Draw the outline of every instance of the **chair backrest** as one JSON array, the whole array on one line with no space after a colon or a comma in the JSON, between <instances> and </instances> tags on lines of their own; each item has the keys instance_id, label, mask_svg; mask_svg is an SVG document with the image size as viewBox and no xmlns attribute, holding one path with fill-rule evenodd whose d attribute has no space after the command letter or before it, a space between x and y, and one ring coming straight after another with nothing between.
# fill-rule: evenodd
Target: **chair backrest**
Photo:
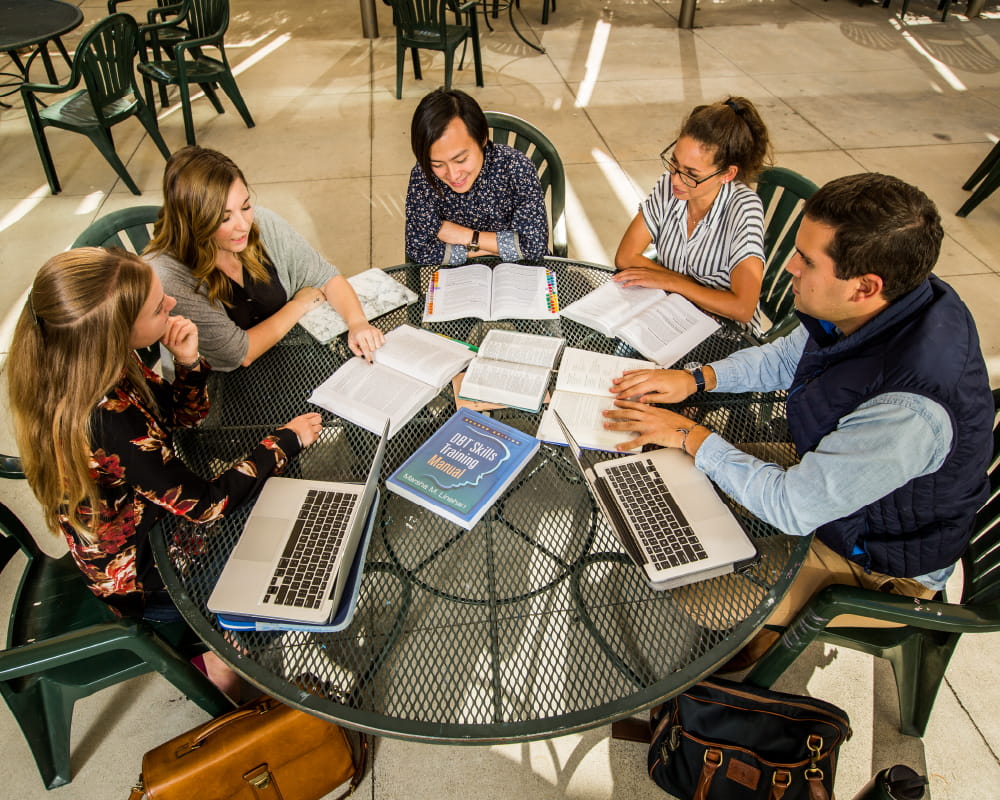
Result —
<instances>
[{"instance_id":1,"label":"chair backrest","mask_svg":"<svg viewBox=\"0 0 1000 800\"><path fill-rule=\"evenodd\" d=\"M390 0L393 10L393 22L405 38L411 40L425 40L430 45L436 36L439 42L444 42L447 22L446 14L450 7L448 0Z\"/></svg>"},{"instance_id":2,"label":"chair backrest","mask_svg":"<svg viewBox=\"0 0 1000 800\"><path fill-rule=\"evenodd\" d=\"M554 256L567 257L568 249L565 213L565 171L559 154L552 142L534 125L516 116L502 112L486 111L485 115L491 131L491 139L495 142L506 144L526 154L536 166L543 192L550 199L551 250Z\"/></svg>"},{"instance_id":3,"label":"chair backrest","mask_svg":"<svg viewBox=\"0 0 1000 800\"><path fill-rule=\"evenodd\" d=\"M100 217L84 230L73 243L72 247L115 247L141 254L151 238L151 230L159 215L160 206L145 205L115 211Z\"/></svg>"},{"instance_id":4,"label":"chair backrest","mask_svg":"<svg viewBox=\"0 0 1000 800\"><path fill-rule=\"evenodd\" d=\"M189 32L192 39L205 38L221 38L227 31L230 19L230 7L229 0L184 0L183 6L175 21L179 23L183 22Z\"/></svg>"},{"instance_id":5,"label":"chair backrest","mask_svg":"<svg viewBox=\"0 0 1000 800\"><path fill-rule=\"evenodd\" d=\"M794 253L796 233L801 220L804 201L819 189L817 185L794 171L780 167L773 167L764 170L759 177L756 190L763 203L765 216L765 266L759 306L774 324L791 314L794 304L794 298L790 288L790 275L784 268Z\"/></svg>"},{"instance_id":6,"label":"chair backrest","mask_svg":"<svg viewBox=\"0 0 1000 800\"><path fill-rule=\"evenodd\" d=\"M133 99L139 96L134 67L134 63L138 54L139 38L138 25L132 17L122 12L104 18L94 25L83 37L76 49L73 65L73 73L82 77L98 120L111 119L127 108L131 108ZM128 101L123 107L122 100Z\"/></svg>"},{"instance_id":7,"label":"chair backrest","mask_svg":"<svg viewBox=\"0 0 1000 800\"><path fill-rule=\"evenodd\" d=\"M995 410L993 433L993 454L988 470L991 494L978 513L972 538L963 557L964 580L962 601L963 605L994 603L1000 601L1000 389L993 389L993 395Z\"/></svg>"}]
</instances>

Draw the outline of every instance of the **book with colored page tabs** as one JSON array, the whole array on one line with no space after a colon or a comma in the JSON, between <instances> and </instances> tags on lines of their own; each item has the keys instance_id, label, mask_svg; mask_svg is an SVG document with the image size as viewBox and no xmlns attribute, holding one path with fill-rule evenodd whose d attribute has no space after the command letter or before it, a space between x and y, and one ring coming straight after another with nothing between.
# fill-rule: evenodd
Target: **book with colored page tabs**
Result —
<instances>
[{"instance_id":1,"label":"book with colored page tabs","mask_svg":"<svg viewBox=\"0 0 1000 800\"><path fill-rule=\"evenodd\" d=\"M720 324L680 294L642 287L624 287L613 281L608 281L579 300L566 307L562 316L590 327L608 336L620 338L640 353L664 367L670 367L713 333Z\"/></svg>"},{"instance_id":2,"label":"book with colored page tabs","mask_svg":"<svg viewBox=\"0 0 1000 800\"><path fill-rule=\"evenodd\" d=\"M472 529L493 504L509 487L540 446L538 440L524 432L469 409L459 409L385 481L388 490L467 529Z\"/></svg>"},{"instance_id":3,"label":"book with colored page tabs","mask_svg":"<svg viewBox=\"0 0 1000 800\"><path fill-rule=\"evenodd\" d=\"M549 319L559 317L559 305L555 274L546 268L507 263L502 263L493 268L482 264L471 264L463 266L437 269L431 276L425 298L423 322L434 322L468 318L488 320L515 319Z\"/></svg>"}]
</instances>

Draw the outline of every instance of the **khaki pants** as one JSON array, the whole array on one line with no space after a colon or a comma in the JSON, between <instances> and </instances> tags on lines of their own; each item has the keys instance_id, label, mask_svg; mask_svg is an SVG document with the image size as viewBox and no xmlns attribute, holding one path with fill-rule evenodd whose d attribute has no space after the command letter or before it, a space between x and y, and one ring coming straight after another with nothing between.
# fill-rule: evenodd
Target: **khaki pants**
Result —
<instances>
[{"instance_id":1,"label":"khaki pants","mask_svg":"<svg viewBox=\"0 0 1000 800\"><path fill-rule=\"evenodd\" d=\"M922 599L930 599L937 593L912 578L896 578L879 573L867 573L858 565L833 551L818 539L814 538L804 563L786 595L765 623L769 626L787 627L797 614L815 594L827 586L836 584L852 586ZM852 615L840 615L830 622L830 627L899 627L899 624Z\"/></svg>"}]
</instances>

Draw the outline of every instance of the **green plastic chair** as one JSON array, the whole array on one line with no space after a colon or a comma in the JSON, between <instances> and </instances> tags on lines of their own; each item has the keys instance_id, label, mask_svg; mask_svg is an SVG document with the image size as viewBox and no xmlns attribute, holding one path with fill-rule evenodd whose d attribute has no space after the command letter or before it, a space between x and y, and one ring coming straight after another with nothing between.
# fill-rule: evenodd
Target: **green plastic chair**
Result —
<instances>
[{"instance_id":1,"label":"green plastic chair","mask_svg":"<svg viewBox=\"0 0 1000 800\"><path fill-rule=\"evenodd\" d=\"M893 667L898 693L901 733L923 737L946 668L962 633L1000 632L1000 468L1000 389L992 394L998 411L994 421L994 451L989 471L991 496L978 513L971 541L962 559L963 587L960 603L933 600L916 603L911 598L847 586L829 586L816 595L744 680L760 687L769 687L813 640L818 640L888 659ZM843 613L900 623L905 627L889 628L826 628L830 621Z\"/></svg>"},{"instance_id":2,"label":"green plastic chair","mask_svg":"<svg viewBox=\"0 0 1000 800\"><path fill-rule=\"evenodd\" d=\"M183 0L156 0L156 7L147 10L146 17L147 24L152 24L158 21L165 21L170 17L176 16L183 8ZM163 29L158 32L158 44L160 49L157 53L157 58L163 58L160 53L164 53L168 55L173 51L173 47L180 41L188 38L189 33L181 24L177 28L169 29ZM118 13L118 6L132 0L107 0L108 14ZM166 97L166 87L161 87L161 104L165 107L168 103Z\"/></svg>"},{"instance_id":3,"label":"green plastic chair","mask_svg":"<svg viewBox=\"0 0 1000 800\"><path fill-rule=\"evenodd\" d=\"M27 83L20 87L24 105L48 182L53 195L60 192L60 186L44 132L46 126L78 132L88 136L133 194L141 193L116 152L110 128L133 115L138 118L164 157L169 158L170 152L159 131L153 109L144 102L137 86L134 65L139 44L139 32L135 21L127 14L114 14L98 22L85 35L76 49L69 78L64 85ZM82 81L86 87L45 107L36 99L35 94L65 93L75 89Z\"/></svg>"},{"instance_id":4,"label":"green plastic chair","mask_svg":"<svg viewBox=\"0 0 1000 800\"><path fill-rule=\"evenodd\" d=\"M153 225L157 220L160 210L159 205L143 205L110 212L91 223L73 242L72 247L95 247L118 248L141 254L151 239Z\"/></svg>"},{"instance_id":5,"label":"green plastic chair","mask_svg":"<svg viewBox=\"0 0 1000 800\"><path fill-rule=\"evenodd\" d=\"M22 522L4 505L0 504L0 571L22 569L13 602L5 650L0 651L0 692L21 728L46 787L50 789L71 782L70 734L75 701L123 681L156 670L213 717L232 709L233 703L187 660L206 649L184 622L154 624L118 617L87 589L82 573L69 554L54 560L40 551ZM20 551L28 562L20 567L22 559L13 557Z\"/></svg>"},{"instance_id":6,"label":"green plastic chair","mask_svg":"<svg viewBox=\"0 0 1000 800\"><path fill-rule=\"evenodd\" d=\"M117 248L140 254L144 251L152 236L152 228L158 217L161 206L144 205L110 212L91 223L73 242L72 247L94 247ZM148 366L153 367L160 358L159 344L138 350L141 359Z\"/></svg>"},{"instance_id":7,"label":"green plastic chair","mask_svg":"<svg viewBox=\"0 0 1000 800\"><path fill-rule=\"evenodd\" d=\"M764 170L759 177L756 190L764 205L765 232L764 236L765 266L759 305L773 324L760 339L766 342L787 334L798 325L798 319L794 312L794 296L791 291L791 276L784 267L795 253L795 238L802 216L803 202L819 189L812 181L787 168L773 167Z\"/></svg>"},{"instance_id":8,"label":"green plastic chair","mask_svg":"<svg viewBox=\"0 0 1000 800\"><path fill-rule=\"evenodd\" d=\"M425 49L443 52L445 57L445 89L451 89L454 54L458 46L468 39L472 44L476 83L480 88L484 85L477 17L478 0L468 0L460 5L454 0L387 0L393 9L393 22L396 32L396 97L401 99L405 51L410 48L416 80L422 79L418 50ZM448 24L446 16L449 11L454 13L459 20L464 13L468 24Z\"/></svg>"},{"instance_id":9,"label":"green plastic chair","mask_svg":"<svg viewBox=\"0 0 1000 800\"><path fill-rule=\"evenodd\" d=\"M567 232L565 213L565 171L559 154L552 142L538 128L521 118L504 112L486 111L485 115L490 129L490 136L493 141L508 145L528 155L537 168L543 192L548 196L550 204L550 222L552 229L551 249L553 255L564 258L568 255Z\"/></svg>"},{"instance_id":10,"label":"green plastic chair","mask_svg":"<svg viewBox=\"0 0 1000 800\"><path fill-rule=\"evenodd\" d=\"M963 185L961 189L973 192L956 213L956 216L965 217L998 188L1000 188L1000 142L994 146L986 157Z\"/></svg>"},{"instance_id":11,"label":"green plastic chair","mask_svg":"<svg viewBox=\"0 0 1000 800\"><path fill-rule=\"evenodd\" d=\"M143 76L147 103L153 105L152 82L159 84L163 90L169 85L177 85L180 92L187 144L195 145L196 141L190 103L190 84L197 84L209 99L218 113L225 113L213 85L218 84L231 100L248 128L253 128L255 124L236 83L225 51L224 37L229 25L229 0L184 0L178 15L168 20L143 26L142 30L144 46L140 50L139 72ZM173 45L170 59L159 58L158 53L165 49L161 35L177 36L181 30L189 36ZM202 49L206 47L213 47L218 51L219 57L207 56ZM150 13L164 13L164 8L157 8ZM148 49L152 51L154 59L150 60Z\"/></svg>"}]
</instances>

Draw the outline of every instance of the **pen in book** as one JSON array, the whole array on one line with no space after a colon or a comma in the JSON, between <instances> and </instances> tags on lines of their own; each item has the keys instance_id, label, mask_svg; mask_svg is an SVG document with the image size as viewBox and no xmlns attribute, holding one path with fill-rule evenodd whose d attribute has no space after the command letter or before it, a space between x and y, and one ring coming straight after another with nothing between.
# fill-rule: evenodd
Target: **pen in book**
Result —
<instances>
[{"instance_id":1,"label":"pen in book","mask_svg":"<svg viewBox=\"0 0 1000 800\"><path fill-rule=\"evenodd\" d=\"M479 352L479 348L476 346L464 341L450 337L440 333L435 333L435 334L447 340L454 342L463 346L473 352Z\"/></svg>"}]
</instances>

